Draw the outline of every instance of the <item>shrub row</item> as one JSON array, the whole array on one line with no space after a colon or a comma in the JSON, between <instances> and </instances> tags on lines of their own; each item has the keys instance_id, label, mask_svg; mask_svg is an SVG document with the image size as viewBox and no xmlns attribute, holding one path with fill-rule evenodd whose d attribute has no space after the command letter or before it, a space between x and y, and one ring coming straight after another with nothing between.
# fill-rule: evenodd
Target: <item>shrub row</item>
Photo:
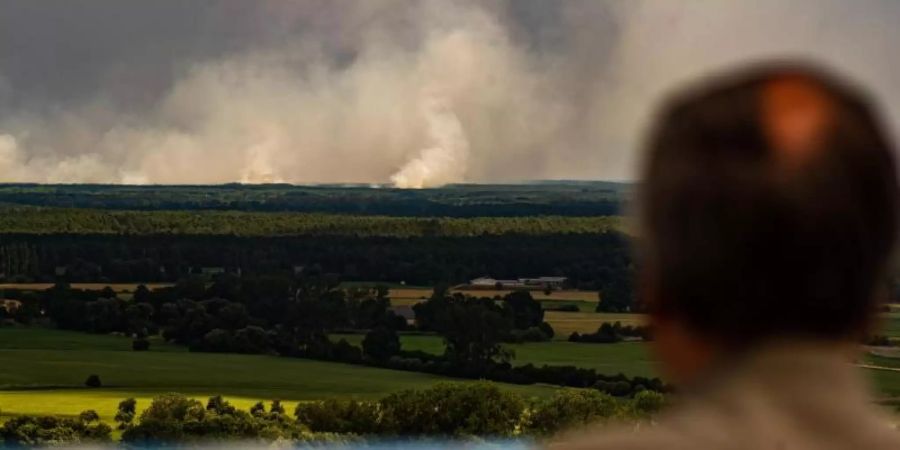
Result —
<instances>
[{"instance_id":1,"label":"shrub row","mask_svg":"<svg viewBox=\"0 0 900 450\"><path fill-rule=\"evenodd\" d=\"M607 394L619 397L632 396L644 390L665 392L669 389L659 378L635 377L628 377L623 374L607 375L598 373L593 369L580 368L575 366L536 366L531 363L515 367L506 362L475 366L471 365L467 366L452 362L441 356L419 351L405 351L388 359L378 360L364 356L360 349L341 338L339 342L322 341L295 352L290 356L330 361L364 365L396 370L427 373L455 378L478 379L524 385L539 383L568 387L593 388Z\"/></svg>"},{"instance_id":2,"label":"shrub row","mask_svg":"<svg viewBox=\"0 0 900 450\"><path fill-rule=\"evenodd\" d=\"M291 419L277 400L267 410L261 401L246 411L235 408L220 396L210 397L206 404L179 394L159 395L138 417L134 399L122 400L115 418L122 432L121 441L129 445L150 446L235 441L253 445L277 442L285 444L360 444L373 439L470 438L544 437L572 427L613 419L634 421L649 418L665 405L663 394L644 390L631 399L619 399L593 390L562 389L546 400L526 399L486 381L471 384L440 383L423 390L404 390L375 401L329 400L299 403ZM86 411L76 418L22 416L10 419L0 429L3 444L10 447L57 445L100 445L111 443L111 428L101 422L94 411Z\"/></svg>"},{"instance_id":3,"label":"shrub row","mask_svg":"<svg viewBox=\"0 0 900 450\"><path fill-rule=\"evenodd\" d=\"M569 336L568 341L572 342L589 343L615 343L620 342L627 338L634 338L644 340L650 340L649 328L645 326L641 326L623 325L618 321L614 323L603 322L596 332L592 333L581 334L574 332Z\"/></svg>"}]
</instances>

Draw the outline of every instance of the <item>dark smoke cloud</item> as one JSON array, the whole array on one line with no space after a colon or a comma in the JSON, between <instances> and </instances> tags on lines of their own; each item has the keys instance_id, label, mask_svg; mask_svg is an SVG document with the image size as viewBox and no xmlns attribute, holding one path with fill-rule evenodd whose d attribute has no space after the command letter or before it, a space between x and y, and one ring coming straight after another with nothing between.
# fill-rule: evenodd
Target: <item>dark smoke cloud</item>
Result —
<instances>
[{"instance_id":1,"label":"dark smoke cloud","mask_svg":"<svg viewBox=\"0 0 900 450\"><path fill-rule=\"evenodd\" d=\"M892 61L900 34L900 2L827 0L734 2L558 0L305 0L301 1L261 0L99 0L65 1L0 0L0 181L194 182L390 182L413 188L458 181L491 181L554 178L628 179L633 172L640 135L655 102L675 85L708 71L758 58L801 56L830 64L872 87L893 119L900 115L900 66Z\"/></svg>"}]
</instances>

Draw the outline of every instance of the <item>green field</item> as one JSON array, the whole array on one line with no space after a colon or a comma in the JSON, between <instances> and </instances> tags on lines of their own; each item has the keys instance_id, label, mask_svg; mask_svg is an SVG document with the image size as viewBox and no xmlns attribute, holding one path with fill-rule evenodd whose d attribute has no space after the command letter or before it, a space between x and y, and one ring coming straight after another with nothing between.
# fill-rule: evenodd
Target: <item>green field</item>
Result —
<instances>
[{"instance_id":1,"label":"green field","mask_svg":"<svg viewBox=\"0 0 900 450\"><path fill-rule=\"evenodd\" d=\"M257 355L190 353L179 347L156 343L150 352L132 352L129 338L40 329L0 328L0 411L5 416L20 414L75 414L86 409L96 409L104 420L111 420L119 400L133 396L145 407L155 395L173 392L199 397L222 394L242 408L261 400L282 399L290 404L297 401L337 397L374 398L407 388L423 388L448 378L419 373L395 371L335 363ZM553 392L553 387L502 385L528 396L543 396ZM89 374L98 374L105 386L94 389L84 387L83 383Z\"/></svg>"},{"instance_id":2,"label":"green field","mask_svg":"<svg viewBox=\"0 0 900 450\"><path fill-rule=\"evenodd\" d=\"M646 344L637 342L613 344L584 344L554 341L547 342L520 344L507 344L506 347L512 349L515 353L514 365L522 365L530 363L537 365L573 365L579 367L596 369L599 373L610 374L622 373L629 376L657 376L653 362L648 352ZM401 340L403 350L414 351L418 350L434 354L443 354L444 345L441 337L430 335L402 335ZM364 336L357 334L332 335L332 339L346 338L351 344L359 345Z\"/></svg>"}]
</instances>

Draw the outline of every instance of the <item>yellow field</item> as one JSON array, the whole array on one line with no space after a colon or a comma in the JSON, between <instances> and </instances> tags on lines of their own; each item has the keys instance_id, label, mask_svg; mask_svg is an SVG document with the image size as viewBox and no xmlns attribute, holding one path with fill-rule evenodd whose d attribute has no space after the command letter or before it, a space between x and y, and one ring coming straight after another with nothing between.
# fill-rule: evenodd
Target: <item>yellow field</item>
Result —
<instances>
[{"instance_id":1,"label":"yellow field","mask_svg":"<svg viewBox=\"0 0 900 450\"><path fill-rule=\"evenodd\" d=\"M641 314L624 313L620 314L608 313L580 312L568 312L546 311L544 318L551 325L554 330L556 335L555 339L566 339L572 332L585 333L591 333L596 332L600 325L604 322L620 322L624 325L641 325L645 324L645 316Z\"/></svg>"},{"instance_id":2,"label":"yellow field","mask_svg":"<svg viewBox=\"0 0 900 450\"><path fill-rule=\"evenodd\" d=\"M590 311L574 312L546 311L544 318L552 326L556 334L555 339L564 340L573 332L584 333L595 333L603 322L620 322L624 325L642 325L646 322L643 314L625 314L597 313ZM598 291L588 291L566 290L552 292L549 296L540 291L531 291L533 297L540 301L556 300L561 301L598 303ZM422 288L392 288L389 293L392 306L412 306L427 299L432 293L432 289ZM510 290L492 290L462 289L450 291L475 296L486 297L503 296L513 291Z\"/></svg>"},{"instance_id":3,"label":"yellow field","mask_svg":"<svg viewBox=\"0 0 900 450\"><path fill-rule=\"evenodd\" d=\"M530 291L533 297L538 300L582 301L591 302L598 302L598 291L593 291L567 290L557 291L553 291L550 295L546 295L543 291L538 290ZM389 293L391 300L420 300L429 298L432 293L432 289L426 288L392 288ZM480 297L488 297L503 296L514 291L512 290L480 289L452 289L451 292Z\"/></svg>"},{"instance_id":4,"label":"yellow field","mask_svg":"<svg viewBox=\"0 0 900 450\"><path fill-rule=\"evenodd\" d=\"M172 283L70 283L70 287L77 289L99 290L108 286L117 292L133 292L138 286L142 284L151 290L159 288L172 286ZM50 288L55 284L51 283L0 283L0 289L42 290Z\"/></svg>"}]
</instances>

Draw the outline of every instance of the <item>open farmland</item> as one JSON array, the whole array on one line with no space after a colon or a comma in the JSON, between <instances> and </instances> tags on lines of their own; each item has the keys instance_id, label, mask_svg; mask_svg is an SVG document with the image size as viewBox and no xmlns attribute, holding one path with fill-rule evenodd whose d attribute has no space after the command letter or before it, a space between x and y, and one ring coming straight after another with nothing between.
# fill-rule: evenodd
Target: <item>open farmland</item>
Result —
<instances>
[{"instance_id":1,"label":"open farmland","mask_svg":"<svg viewBox=\"0 0 900 450\"><path fill-rule=\"evenodd\" d=\"M613 375L619 373L631 376L657 377L656 368L645 343L635 342L612 344L585 344L551 341L547 342L520 344L506 344L503 346L515 352L515 358L512 362L513 365L533 364L537 366L548 365L568 365L583 368L595 369L600 373ZM441 354L444 349L442 338L435 335L424 335L409 334L401 336L402 349L409 351L421 351L433 354ZM359 334L332 334L332 339L343 338L355 345L359 345L364 337Z\"/></svg>"},{"instance_id":2,"label":"open farmland","mask_svg":"<svg viewBox=\"0 0 900 450\"><path fill-rule=\"evenodd\" d=\"M199 397L221 394L239 406L246 407L260 400L282 399L289 402L328 398L375 398L407 388L423 388L448 378L420 373L395 371L335 363L257 355L190 353L182 348L155 342L150 352L135 352L130 349L131 339L112 336L27 328L0 328L0 412L6 416L20 414L75 414L86 409L96 409L104 420L110 420L119 400L135 396L145 407L155 395L173 392ZM528 396L544 396L553 391L552 387L502 385ZM86 388L83 383L89 374L98 374L104 385L100 388Z\"/></svg>"}]
</instances>

